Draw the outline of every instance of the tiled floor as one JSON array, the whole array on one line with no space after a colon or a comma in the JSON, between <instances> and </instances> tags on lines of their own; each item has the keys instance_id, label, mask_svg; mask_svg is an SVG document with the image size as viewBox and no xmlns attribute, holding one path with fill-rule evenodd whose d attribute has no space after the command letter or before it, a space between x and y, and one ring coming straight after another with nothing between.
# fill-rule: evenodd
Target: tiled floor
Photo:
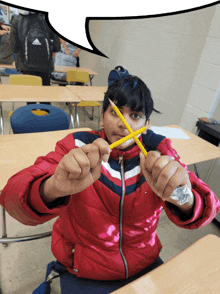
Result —
<instances>
[{"instance_id":1,"label":"tiled floor","mask_svg":"<svg viewBox=\"0 0 220 294\"><path fill-rule=\"evenodd\" d=\"M0 286L3 294L30 294L44 279L47 264L54 259L50 247L51 237L38 240L16 243L11 243L8 247L4 247L0 243ZM157 231L158 234L163 246L160 256L164 262L168 261L200 238L208 234L214 234L220 237L220 228L214 222L205 227L195 230L187 230L179 228L169 221L164 211L163 210L159 223ZM43 225L35 227L28 227L21 224L14 220L7 213L7 226L8 236L21 236L40 233L50 231L54 222L53 220ZM10 132L9 121L7 116L12 107L11 103L4 103L3 105L5 122L5 134ZM82 114L80 117L80 126L88 126L93 129L97 129L97 120L93 121L88 121L87 116L85 122ZM56 294L60 293L59 282L54 280L52 287L52 293ZM53 103L52 105L58 106L68 112L68 109L64 103ZM16 103L16 107L24 104L20 103ZM3 81L7 83L7 79Z\"/></svg>"}]
</instances>

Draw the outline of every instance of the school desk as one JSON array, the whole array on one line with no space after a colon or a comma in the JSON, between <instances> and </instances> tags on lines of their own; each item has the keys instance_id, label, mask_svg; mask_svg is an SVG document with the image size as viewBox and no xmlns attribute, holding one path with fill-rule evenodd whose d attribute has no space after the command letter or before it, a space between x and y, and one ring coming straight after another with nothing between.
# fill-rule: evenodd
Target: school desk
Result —
<instances>
[{"instance_id":1,"label":"school desk","mask_svg":"<svg viewBox=\"0 0 220 294\"><path fill-rule=\"evenodd\" d=\"M220 148L219 148L208 142L186 130L176 125L171 125L167 127L179 128L183 130L190 138L190 140L178 139L171 139L172 145L172 146L177 152L180 156L180 161L186 164L187 165L191 165L197 163L214 159L220 157Z\"/></svg>"},{"instance_id":2,"label":"school desk","mask_svg":"<svg viewBox=\"0 0 220 294\"><path fill-rule=\"evenodd\" d=\"M220 238L214 235L209 234L196 241L196 242L179 254L150 272L136 280L117 290L111 293L118 294L185 294L215 294L220 292Z\"/></svg>"},{"instance_id":3,"label":"school desk","mask_svg":"<svg viewBox=\"0 0 220 294\"><path fill-rule=\"evenodd\" d=\"M20 134L15 134L0 136L0 164L2 173L0 179L0 193L8 181L8 180L12 175L29 166L32 165L39 156L43 156L54 150L57 142L62 139L67 135L74 132L83 131L90 131L90 128L79 128L77 129L70 129L61 131L45 132L40 133ZM7 238L5 211L1 206L2 237L0 242L7 246L7 243L13 242L26 241L37 239L44 237L50 236L52 232L49 232L31 236L13 237Z\"/></svg>"},{"instance_id":4,"label":"school desk","mask_svg":"<svg viewBox=\"0 0 220 294\"><path fill-rule=\"evenodd\" d=\"M2 110L2 102L19 102L23 101L27 102L79 102L82 100L68 89L66 87L62 87L42 86L43 87L35 86L24 86L18 85L0 84L0 109L1 131L4 135L3 115ZM74 129L74 119L72 114L72 110L71 103L69 107L71 117L71 121ZM76 112L75 115L76 117Z\"/></svg>"},{"instance_id":5,"label":"school desk","mask_svg":"<svg viewBox=\"0 0 220 294\"><path fill-rule=\"evenodd\" d=\"M67 72L69 70L73 70L84 71L88 72L90 80L90 84L92 87L92 80L94 77L95 76L99 74L87 68L79 67L73 67L67 66L55 65L54 68L54 72Z\"/></svg>"},{"instance_id":6,"label":"school desk","mask_svg":"<svg viewBox=\"0 0 220 294\"><path fill-rule=\"evenodd\" d=\"M69 70L74 70L85 71L89 73L90 83L91 87L92 85L92 80L94 77L95 76L99 74L87 68L76 67L64 66L59 65L55 65L54 68L54 72L64 72L64 73L68 71ZM16 69L14 63L10 65L2 64L0 64L0 69ZM0 84L1 82L1 75L6 76L10 75L9 74L3 73L0 72Z\"/></svg>"},{"instance_id":7,"label":"school desk","mask_svg":"<svg viewBox=\"0 0 220 294\"><path fill-rule=\"evenodd\" d=\"M99 101L97 102L103 101L106 90L107 92L107 87L97 86L87 86L89 87L75 86L67 85L66 88L68 89L82 100L85 101Z\"/></svg>"}]
</instances>

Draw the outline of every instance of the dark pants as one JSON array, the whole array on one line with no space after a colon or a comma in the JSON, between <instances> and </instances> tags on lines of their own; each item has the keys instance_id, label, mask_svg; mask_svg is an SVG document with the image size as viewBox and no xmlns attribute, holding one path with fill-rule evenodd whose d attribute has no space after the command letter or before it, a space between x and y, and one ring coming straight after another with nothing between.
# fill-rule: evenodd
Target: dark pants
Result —
<instances>
[{"instance_id":1,"label":"dark pants","mask_svg":"<svg viewBox=\"0 0 220 294\"><path fill-rule=\"evenodd\" d=\"M154 263L150 266L134 276L129 278L125 280L113 281L104 281L90 280L82 278L79 278L74 275L70 273L68 273L60 278L61 292L63 294L69 294L73 293L84 294L108 294L139 278L140 277L151 271L162 264L163 264L163 261L159 258L158 258L155 263Z\"/></svg>"},{"instance_id":2,"label":"dark pants","mask_svg":"<svg viewBox=\"0 0 220 294\"><path fill-rule=\"evenodd\" d=\"M33 75L38 76L42 78L42 82L43 86L50 86L51 74L50 72L46 72L32 71L22 71L22 74L29 75ZM48 102L41 102L41 104L46 104L50 105L52 103ZM31 102L27 102L27 106L29 104L35 104L37 103Z\"/></svg>"}]
</instances>

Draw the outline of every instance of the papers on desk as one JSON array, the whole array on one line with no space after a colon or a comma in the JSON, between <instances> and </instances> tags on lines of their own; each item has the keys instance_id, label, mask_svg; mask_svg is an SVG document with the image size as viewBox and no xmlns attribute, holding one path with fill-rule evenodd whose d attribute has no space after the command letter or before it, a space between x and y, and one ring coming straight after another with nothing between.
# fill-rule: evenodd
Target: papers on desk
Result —
<instances>
[{"instance_id":1,"label":"papers on desk","mask_svg":"<svg viewBox=\"0 0 220 294\"><path fill-rule=\"evenodd\" d=\"M171 139L179 139L190 140L190 138L183 130L179 128L161 127L152 126L151 129L151 130L157 134L159 134Z\"/></svg>"}]
</instances>

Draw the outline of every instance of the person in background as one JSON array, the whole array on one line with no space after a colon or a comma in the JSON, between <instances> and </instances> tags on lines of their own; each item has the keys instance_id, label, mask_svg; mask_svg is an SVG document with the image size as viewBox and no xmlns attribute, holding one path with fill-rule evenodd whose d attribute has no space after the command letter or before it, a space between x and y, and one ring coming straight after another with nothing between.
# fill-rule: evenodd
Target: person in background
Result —
<instances>
[{"instance_id":1,"label":"person in background","mask_svg":"<svg viewBox=\"0 0 220 294\"><path fill-rule=\"evenodd\" d=\"M57 53L55 55L55 64L60 64L68 66L79 67L79 54L81 50L81 48L75 47L77 46L70 44L72 43L67 42L61 38L60 37L61 48L61 52L69 56L63 57Z\"/></svg>"},{"instance_id":2,"label":"person in background","mask_svg":"<svg viewBox=\"0 0 220 294\"><path fill-rule=\"evenodd\" d=\"M10 32L10 25L7 25L5 22L5 20L1 13L1 10L0 12L0 36L2 36L6 34L9 34Z\"/></svg>"},{"instance_id":3,"label":"person in background","mask_svg":"<svg viewBox=\"0 0 220 294\"><path fill-rule=\"evenodd\" d=\"M59 65L75 67L80 67L79 56L80 50L82 49L75 46L70 43L65 41L61 38L60 37L61 51L54 54L54 63L55 65ZM51 76L52 76L52 79L65 82L66 80L66 73L57 72L53 72Z\"/></svg>"},{"instance_id":4,"label":"person in background","mask_svg":"<svg viewBox=\"0 0 220 294\"><path fill-rule=\"evenodd\" d=\"M44 85L50 85L51 72L54 70L54 66L52 56L52 54L49 63L44 66L40 65L38 66L30 64L27 66L21 58L21 41L19 38L19 28L21 28L24 21L26 21L27 26L30 20L36 19L40 14L42 17L42 23L44 18L42 14L21 10L19 10L19 15L15 15L12 20L11 26L10 43L12 51L17 54L16 59L16 67L18 71L24 74L36 75L41 77ZM53 48L52 49L54 53L60 51L60 43L59 38L50 28L47 24L45 19L44 23L51 40L53 44Z\"/></svg>"},{"instance_id":5,"label":"person in background","mask_svg":"<svg viewBox=\"0 0 220 294\"><path fill-rule=\"evenodd\" d=\"M11 26L5 23L5 20L1 14L0 17L0 63L3 64L12 64L14 60L14 56L12 51L10 48L10 37L9 35L11 30ZM4 73L4 68L3 71Z\"/></svg>"},{"instance_id":6,"label":"person in background","mask_svg":"<svg viewBox=\"0 0 220 294\"><path fill-rule=\"evenodd\" d=\"M41 77L42 79L43 86L49 86L51 82L51 74L54 69L54 65L52 55L52 53L60 51L60 43L59 38L50 28L47 24L43 14L22 10L18 10L19 14L14 16L11 23L10 45L12 50L16 55L15 65L18 72L29 75L33 75ZM45 45L44 46L48 52L44 54L39 54L38 57L39 61L38 61L34 50L38 50L39 46L43 48L42 44L46 44L47 42L50 44L49 46ZM34 38L32 43L28 43L28 32L30 36L31 29L36 31L36 38ZM43 43L37 34L39 31L39 27L45 34L45 39L47 36L47 41ZM47 56L46 62L43 62L43 56ZM30 54L28 59L26 58L26 54ZM26 46L23 46L25 42ZM50 104L48 101L46 104Z\"/></svg>"}]
</instances>

